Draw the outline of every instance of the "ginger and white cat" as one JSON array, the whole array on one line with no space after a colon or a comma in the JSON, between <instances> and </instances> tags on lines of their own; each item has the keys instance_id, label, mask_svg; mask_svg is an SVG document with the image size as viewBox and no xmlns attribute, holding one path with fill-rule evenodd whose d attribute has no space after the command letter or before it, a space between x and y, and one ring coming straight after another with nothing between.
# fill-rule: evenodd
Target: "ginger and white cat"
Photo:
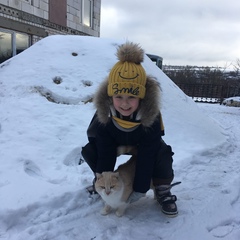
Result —
<instances>
[{"instance_id":1,"label":"ginger and white cat","mask_svg":"<svg viewBox=\"0 0 240 240\"><path fill-rule=\"evenodd\" d=\"M96 173L97 179L95 185L96 190L102 198L105 203L105 205L101 212L102 215L106 215L111 212L112 209L116 209L116 215L121 217L124 213L129 204L127 201L129 197L133 190L133 182L135 173L136 157L136 150L131 147L126 146L118 148L118 155L122 154L127 153L133 154L131 158L125 163L119 166L116 171L112 172L103 172L102 174Z\"/></svg>"}]
</instances>

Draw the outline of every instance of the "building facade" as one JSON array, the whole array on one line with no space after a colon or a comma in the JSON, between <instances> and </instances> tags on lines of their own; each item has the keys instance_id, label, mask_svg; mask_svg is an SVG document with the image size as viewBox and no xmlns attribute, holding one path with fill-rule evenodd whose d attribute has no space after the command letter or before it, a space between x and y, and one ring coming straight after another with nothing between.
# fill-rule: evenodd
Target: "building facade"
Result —
<instances>
[{"instance_id":1,"label":"building facade","mask_svg":"<svg viewBox=\"0 0 240 240\"><path fill-rule=\"evenodd\" d=\"M39 40L47 36L56 34L73 35L86 35L98 37L100 36L100 24L101 0L0 0L0 63L1 63L24 50Z\"/></svg>"}]
</instances>

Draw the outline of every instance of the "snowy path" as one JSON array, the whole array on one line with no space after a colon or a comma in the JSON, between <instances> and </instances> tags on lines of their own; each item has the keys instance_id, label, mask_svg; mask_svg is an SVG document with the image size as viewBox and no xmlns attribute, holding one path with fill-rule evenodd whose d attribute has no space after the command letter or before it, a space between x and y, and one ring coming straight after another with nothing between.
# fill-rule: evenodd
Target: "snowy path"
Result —
<instances>
[{"instance_id":1,"label":"snowy path","mask_svg":"<svg viewBox=\"0 0 240 240\"><path fill-rule=\"evenodd\" d=\"M179 162L175 162L176 181L180 180L183 183L172 190L178 197L179 216L173 219L167 218L160 212L158 204L152 199L153 195L149 190L146 198L142 199L127 210L125 216L119 218L113 214L106 216L101 216L99 212L102 206L101 200L88 197L83 187L75 192L67 192L62 195L51 200L37 202L20 209L0 213L0 239L19 240L73 240L77 239L90 240L115 240L146 239L153 240L158 239L179 240L183 239L202 240L215 239L236 240L240 239L240 163L240 131L238 126L240 115L240 109L216 105L198 104L207 115L219 122L229 136L228 141L225 145L199 155L194 156L190 159L183 159ZM44 179L43 174L32 162L25 162L25 172L34 178L40 177ZM78 167L82 173L87 172L87 166L84 164ZM75 161L78 151L74 151L69 155ZM70 168L77 168L69 162L65 164Z\"/></svg>"}]
</instances>

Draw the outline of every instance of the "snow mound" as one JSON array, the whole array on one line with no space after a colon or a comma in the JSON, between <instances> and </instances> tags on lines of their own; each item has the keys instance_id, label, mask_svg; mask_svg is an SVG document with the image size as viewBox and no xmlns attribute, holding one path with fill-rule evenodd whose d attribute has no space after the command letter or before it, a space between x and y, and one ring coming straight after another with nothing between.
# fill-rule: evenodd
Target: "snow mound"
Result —
<instances>
[{"instance_id":1,"label":"snow mound","mask_svg":"<svg viewBox=\"0 0 240 240\"><path fill-rule=\"evenodd\" d=\"M86 130L95 110L91 100L99 84L108 74L111 68L116 62L116 46L124 42L118 40L79 36L50 36L38 42L28 49L0 65L0 142L1 170L1 193L6 195L8 199L0 200L0 208L20 207L28 202L33 202L40 198L53 197L75 188L77 184L82 187L91 182L91 171L87 168L83 171L88 173L79 175L83 170L77 166L77 160L80 155L81 147L87 143ZM166 136L164 140L173 147L176 163L198 152L209 150L224 143L226 139L223 128L203 113L194 102L181 91L146 55L143 65L147 73L155 76L161 84L162 100L162 111L165 127Z\"/></svg>"}]
</instances>

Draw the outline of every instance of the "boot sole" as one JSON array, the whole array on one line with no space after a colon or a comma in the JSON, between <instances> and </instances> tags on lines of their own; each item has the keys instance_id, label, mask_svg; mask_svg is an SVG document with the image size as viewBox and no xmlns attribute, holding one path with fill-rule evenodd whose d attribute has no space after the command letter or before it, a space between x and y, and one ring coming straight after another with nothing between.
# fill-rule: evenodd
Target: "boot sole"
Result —
<instances>
[{"instance_id":1,"label":"boot sole","mask_svg":"<svg viewBox=\"0 0 240 240\"><path fill-rule=\"evenodd\" d=\"M161 207L161 209L162 213L166 216L172 218L176 217L177 215L178 217L178 212L172 212L174 213L164 211Z\"/></svg>"}]
</instances>

